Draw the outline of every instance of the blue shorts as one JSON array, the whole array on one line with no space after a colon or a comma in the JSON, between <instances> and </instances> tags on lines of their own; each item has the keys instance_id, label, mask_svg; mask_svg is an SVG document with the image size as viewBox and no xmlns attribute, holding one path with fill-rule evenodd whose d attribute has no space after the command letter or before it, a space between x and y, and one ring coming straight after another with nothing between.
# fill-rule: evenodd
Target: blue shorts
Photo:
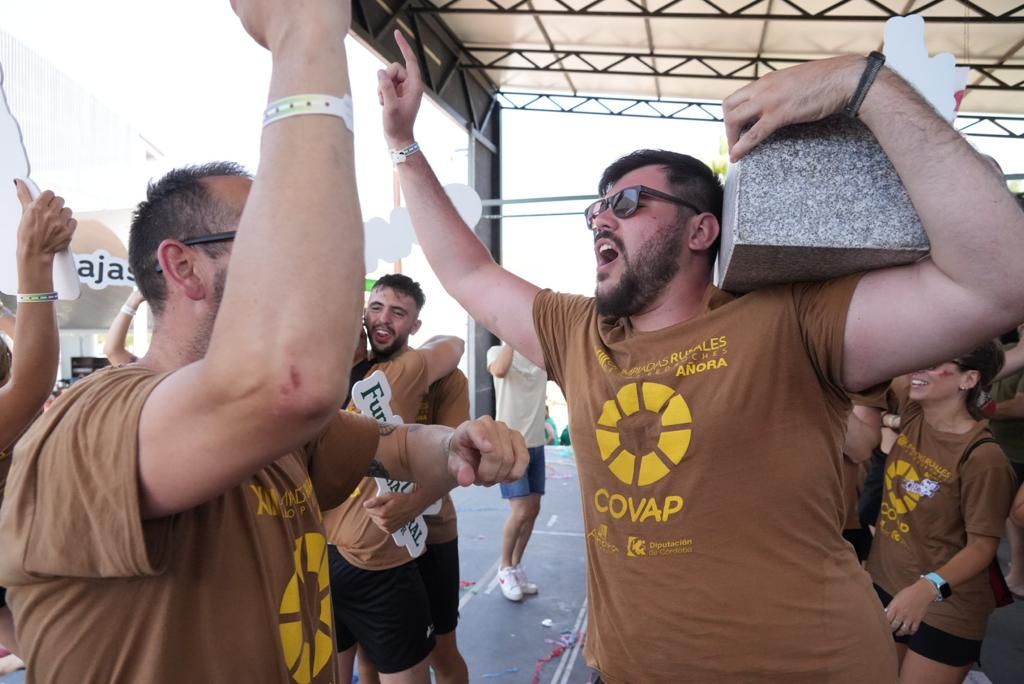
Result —
<instances>
[{"instance_id":1,"label":"blue shorts","mask_svg":"<svg viewBox=\"0 0 1024 684\"><path fill-rule=\"evenodd\" d=\"M507 484L503 483L499 484L502 498L506 499L524 497L533 494L543 495L545 490L546 468L544 450L544 446L528 448L530 460L525 475L517 481Z\"/></svg>"}]
</instances>

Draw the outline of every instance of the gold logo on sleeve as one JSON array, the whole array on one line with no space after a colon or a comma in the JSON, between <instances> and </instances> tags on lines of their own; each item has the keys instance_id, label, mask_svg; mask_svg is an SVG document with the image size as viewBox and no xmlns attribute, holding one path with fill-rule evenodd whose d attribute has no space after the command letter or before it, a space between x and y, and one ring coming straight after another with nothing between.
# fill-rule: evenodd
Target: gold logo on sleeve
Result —
<instances>
[{"instance_id":1,"label":"gold logo on sleeve","mask_svg":"<svg viewBox=\"0 0 1024 684\"><path fill-rule=\"evenodd\" d=\"M640 382L623 386L617 393L615 399L605 402L596 430L597 443L602 460L619 480L628 485L645 486L659 481L684 459L690 444L692 428L692 415L684 398L666 385L650 382Z\"/></svg>"}]
</instances>

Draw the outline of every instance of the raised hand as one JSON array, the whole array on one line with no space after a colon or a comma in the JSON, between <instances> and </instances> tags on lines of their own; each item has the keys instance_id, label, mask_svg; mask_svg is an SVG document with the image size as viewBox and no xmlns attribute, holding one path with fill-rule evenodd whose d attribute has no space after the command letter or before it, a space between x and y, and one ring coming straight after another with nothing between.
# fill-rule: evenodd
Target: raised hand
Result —
<instances>
[{"instance_id":1,"label":"raised hand","mask_svg":"<svg viewBox=\"0 0 1024 684\"><path fill-rule=\"evenodd\" d=\"M853 95L865 66L865 58L858 56L844 56L835 58L813 61L770 73L737 91L722 102L731 161L736 162L773 132L787 125L817 121L844 109Z\"/></svg>"},{"instance_id":2,"label":"raised hand","mask_svg":"<svg viewBox=\"0 0 1024 684\"><path fill-rule=\"evenodd\" d=\"M522 477L529 463L529 455L522 435L505 424L486 415L475 420L466 421L457 428L450 439L448 450L449 471L461 486L475 484L487 486L502 482L512 482Z\"/></svg>"},{"instance_id":3,"label":"raised hand","mask_svg":"<svg viewBox=\"0 0 1024 684\"><path fill-rule=\"evenodd\" d=\"M73 218L71 209L65 206L65 200L49 190L42 192L34 201L27 186L22 180L16 180L17 195L24 211L18 229L18 257L21 264L34 265L42 262L47 265L52 264L53 255L69 246L78 221Z\"/></svg>"},{"instance_id":4,"label":"raised hand","mask_svg":"<svg viewBox=\"0 0 1024 684\"><path fill-rule=\"evenodd\" d=\"M413 129L423 93L423 83L420 68L415 53L400 30L395 30L395 40L403 56L404 65L396 62L390 64L386 69L378 71L378 95L382 108L383 126L386 139L391 149L402 149L414 143Z\"/></svg>"},{"instance_id":5,"label":"raised hand","mask_svg":"<svg viewBox=\"0 0 1024 684\"><path fill-rule=\"evenodd\" d=\"M304 35L302 29L333 33L339 41L343 40L349 29L351 21L351 2L332 0L290 0L286 3L279 0L230 0L230 4L246 31L258 44L273 51L287 39Z\"/></svg>"}]
</instances>

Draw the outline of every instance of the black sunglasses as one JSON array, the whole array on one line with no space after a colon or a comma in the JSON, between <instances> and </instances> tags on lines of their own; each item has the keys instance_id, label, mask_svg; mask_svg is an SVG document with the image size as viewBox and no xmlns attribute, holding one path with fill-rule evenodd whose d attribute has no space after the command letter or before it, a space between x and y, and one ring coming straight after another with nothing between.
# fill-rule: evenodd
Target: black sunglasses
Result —
<instances>
[{"instance_id":1,"label":"black sunglasses","mask_svg":"<svg viewBox=\"0 0 1024 684\"><path fill-rule=\"evenodd\" d=\"M678 205L688 208L698 214L703 213L700 209L691 203L679 198L643 185L626 187L607 197L600 199L588 206L584 212L588 228L593 231L595 218L610 207L617 218L623 219L631 216L639 209L640 195L646 195L671 202Z\"/></svg>"},{"instance_id":2,"label":"black sunglasses","mask_svg":"<svg viewBox=\"0 0 1024 684\"><path fill-rule=\"evenodd\" d=\"M224 231L182 239L181 243L187 246L192 246L234 240L236 236L236 231ZM162 273L162 268L158 260L155 268L157 273Z\"/></svg>"}]
</instances>

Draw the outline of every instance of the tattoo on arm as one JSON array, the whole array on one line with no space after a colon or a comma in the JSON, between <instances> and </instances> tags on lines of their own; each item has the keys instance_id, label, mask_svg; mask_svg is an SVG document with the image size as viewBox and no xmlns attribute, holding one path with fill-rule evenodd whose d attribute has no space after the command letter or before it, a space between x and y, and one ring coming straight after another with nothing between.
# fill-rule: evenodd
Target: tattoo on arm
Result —
<instances>
[{"instance_id":1,"label":"tattoo on arm","mask_svg":"<svg viewBox=\"0 0 1024 684\"><path fill-rule=\"evenodd\" d=\"M368 477L380 477L388 479L391 477L389 473L382 463L375 458L370 464L366 473Z\"/></svg>"}]
</instances>

